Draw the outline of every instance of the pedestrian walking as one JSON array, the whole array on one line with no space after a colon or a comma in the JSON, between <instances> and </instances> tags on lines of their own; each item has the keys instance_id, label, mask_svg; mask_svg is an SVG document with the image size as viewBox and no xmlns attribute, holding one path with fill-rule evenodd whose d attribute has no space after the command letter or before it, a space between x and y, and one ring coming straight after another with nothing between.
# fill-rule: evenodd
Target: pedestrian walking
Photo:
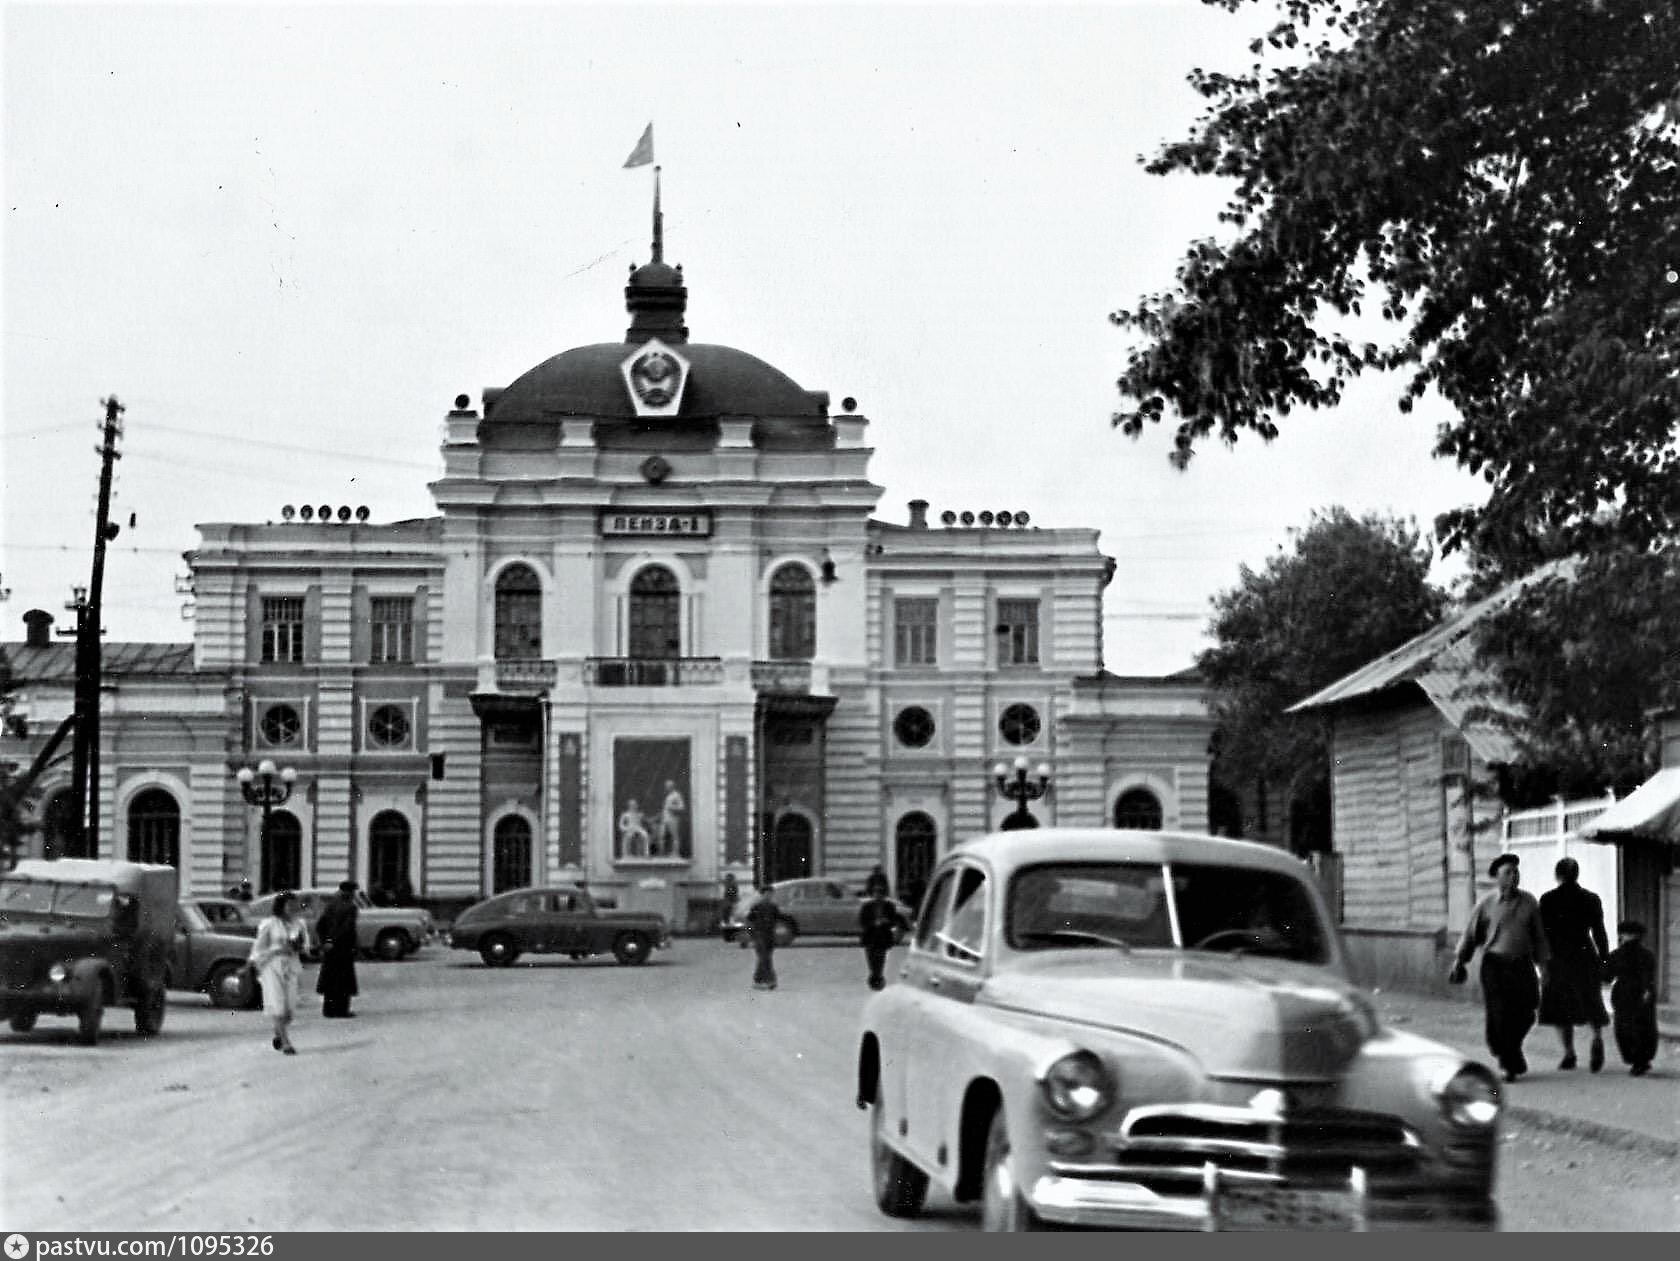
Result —
<instances>
[{"instance_id":1,"label":"pedestrian walking","mask_svg":"<svg viewBox=\"0 0 1680 1261\"><path fill-rule=\"evenodd\" d=\"M1546 982L1541 991L1538 1022L1558 1029L1563 1051L1560 1070L1573 1070L1578 1066L1573 1037L1575 1024L1589 1025L1593 1031L1588 1066L1595 1074L1603 1068L1605 1053L1602 1032L1609 1019L1602 998L1602 974L1609 951L1600 897L1579 885L1579 864L1574 858L1564 857L1555 864L1556 887L1538 898L1541 921L1550 956Z\"/></svg>"},{"instance_id":2,"label":"pedestrian walking","mask_svg":"<svg viewBox=\"0 0 1680 1261\"><path fill-rule=\"evenodd\" d=\"M740 900L740 889L734 873L726 873L723 878L720 894L719 927L730 923L734 920L735 912Z\"/></svg>"},{"instance_id":3,"label":"pedestrian walking","mask_svg":"<svg viewBox=\"0 0 1680 1261\"><path fill-rule=\"evenodd\" d=\"M1545 969L1549 955L1536 898L1519 888L1519 858L1508 852L1494 859L1488 870L1498 887L1478 902L1470 915L1448 979L1453 985L1465 982L1469 962L1479 947L1482 951L1480 978L1485 1008L1485 1034L1488 1047L1500 1066L1506 1082L1514 1082L1529 1070L1521 1045L1535 1022L1539 996L1537 969Z\"/></svg>"},{"instance_id":4,"label":"pedestrian walking","mask_svg":"<svg viewBox=\"0 0 1680 1261\"><path fill-rule=\"evenodd\" d=\"M748 934L755 953L755 970L753 976L754 989L773 990L777 988L777 978L773 961L776 925L780 917L768 883L759 885L757 899L748 910L745 919Z\"/></svg>"},{"instance_id":5,"label":"pedestrian walking","mask_svg":"<svg viewBox=\"0 0 1680 1261\"><path fill-rule=\"evenodd\" d=\"M1645 926L1637 920L1623 920L1618 925L1618 947L1608 955L1606 974L1611 982L1611 1007L1614 1018L1614 1032L1620 1057L1630 1066L1630 1076L1642 1076L1649 1072L1658 1048L1658 1029L1656 1013L1656 988L1657 962L1654 953L1643 945Z\"/></svg>"},{"instance_id":6,"label":"pedestrian walking","mask_svg":"<svg viewBox=\"0 0 1680 1261\"><path fill-rule=\"evenodd\" d=\"M898 907L888 897L888 882L885 874L877 869L866 882L867 899L861 907L859 916L860 936L868 967L868 986L872 991L884 988L884 964L888 953L896 942L900 933L908 931L910 925Z\"/></svg>"},{"instance_id":7,"label":"pedestrian walking","mask_svg":"<svg viewBox=\"0 0 1680 1261\"><path fill-rule=\"evenodd\" d=\"M289 1055L297 1054L288 1035L299 1001L298 981L301 969L299 958L305 937L305 925L295 914L295 897L290 891L282 891L274 896L270 915L261 921L247 961L255 971L262 990L264 1012L273 1021L272 1047Z\"/></svg>"},{"instance_id":8,"label":"pedestrian walking","mask_svg":"<svg viewBox=\"0 0 1680 1261\"><path fill-rule=\"evenodd\" d=\"M322 1015L327 1018L352 1018L356 1014L350 1010L350 1000L359 993L355 965L358 950L357 939L358 909L354 898L358 887L352 880L339 883L337 897L325 907L316 924L322 952L321 962L315 991L322 996Z\"/></svg>"},{"instance_id":9,"label":"pedestrian walking","mask_svg":"<svg viewBox=\"0 0 1680 1261\"><path fill-rule=\"evenodd\" d=\"M251 881L247 878L241 880L229 888L228 893L229 897L239 902L248 903L254 901L254 891Z\"/></svg>"}]
</instances>

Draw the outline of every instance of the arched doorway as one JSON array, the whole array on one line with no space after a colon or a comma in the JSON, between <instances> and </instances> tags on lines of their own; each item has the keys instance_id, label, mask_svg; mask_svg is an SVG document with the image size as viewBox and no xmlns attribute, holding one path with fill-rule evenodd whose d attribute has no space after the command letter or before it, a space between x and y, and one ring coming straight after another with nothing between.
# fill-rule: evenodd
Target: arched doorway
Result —
<instances>
[{"instance_id":1,"label":"arched doorway","mask_svg":"<svg viewBox=\"0 0 1680 1261\"><path fill-rule=\"evenodd\" d=\"M75 827L75 796L69 788L55 791L46 801L40 816L40 831L42 842L42 857L48 860L71 857L93 857Z\"/></svg>"},{"instance_id":2,"label":"arched doorway","mask_svg":"<svg viewBox=\"0 0 1680 1261\"><path fill-rule=\"evenodd\" d=\"M132 799L128 812L128 861L161 864L179 867L181 818L178 803L168 791L156 787L143 790Z\"/></svg>"},{"instance_id":3,"label":"arched doorway","mask_svg":"<svg viewBox=\"0 0 1680 1261\"><path fill-rule=\"evenodd\" d=\"M895 852L898 899L917 907L937 858L937 824L926 812L915 811L903 815L896 825Z\"/></svg>"},{"instance_id":4,"label":"arched doorway","mask_svg":"<svg viewBox=\"0 0 1680 1261\"><path fill-rule=\"evenodd\" d=\"M368 877L371 897L376 890L390 900L396 900L401 892L413 892L409 881L410 859L410 828L407 818L398 811L386 810L373 817L369 829L369 856Z\"/></svg>"},{"instance_id":5,"label":"arched doorway","mask_svg":"<svg viewBox=\"0 0 1680 1261\"><path fill-rule=\"evenodd\" d=\"M302 877L301 863L302 831L300 821L291 811L277 810L270 814L266 834L262 839L260 862L260 892L300 888Z\"/></svg>"},{"instance_id":6,"label":"arched doorway","mask_svg":"<svg viewBox=\"0 0 1680 1261\"><path fill-rule=\"evenodd\" d=\"M790 811L777 818L772 842L768 878L773 882L809 876L812 870L813 844L813 830L810 820L802 814Z\"/></svg>"},{"instance_id":7,"label":"arched doorway","mask_svg":"<svg viewBox=\"0 0 1680 1261\"><path fill-rule=\"evenodd\" d=\"M492 839L491 894L497 894L529 885L532 880L532 830L528 821L520 815L507 815L496 823Z\"/></svg>"},{"instance_id":8,"label":"arched doorway","mask_svg":"<svg viewBox=\"0 0 1680 1261\"><path fill-rule=\"evenodd\" d=\"M1114 806L1114 828L1133 830L1161 830L1163 823L1163 813L1159 799L1151 791L1141 788L1132 788L1121 794Z\"/></svg>"},{"instance_id":9,"label":"arched doorway","mask_svg":"<svg viewBox=\"0 0 1680 1261\"><path fill-rule=\"evenodd\" d=\"M1210 830L1214 835L1237 838L1243 835L1244 828L1242 804L1237 793L1221 784L1211 783L1209 789L1209 800L1208 809Z\"/></svg>"},{"instance_id":10,"label":"arched doorway","mask_svg":"<svg viewBox=\"0 0 1680 1261\"><path fill-rule=\"evenodd\" d=\"M662 565L648 565L636 574L630 585L628 656L639 659L669 659L681 656L680 587L674 574Z\"/></svg>"}]
</instances>

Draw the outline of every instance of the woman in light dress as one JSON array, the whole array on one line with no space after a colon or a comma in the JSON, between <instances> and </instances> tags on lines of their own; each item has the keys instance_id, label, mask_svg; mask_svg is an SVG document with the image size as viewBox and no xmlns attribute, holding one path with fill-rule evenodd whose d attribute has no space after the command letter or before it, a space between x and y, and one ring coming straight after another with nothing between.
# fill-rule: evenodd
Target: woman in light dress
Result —
<instances>
[{"instance_id":1,"label":"woman in light dress","mask_svg":"<svg viewBox=\"0 0 1680 1261\"><path fill-rule=\"evenodd\" d=\"M305 925L293 914L294 894L281 891L273 900L271 915L261 921L248 960L262 988L264 1010L273 1022L273 1048L289 1055L297 1054L289 1038L289 1029L299 1002L300 955L305 939Z\"/></svg>"}]
</instances>

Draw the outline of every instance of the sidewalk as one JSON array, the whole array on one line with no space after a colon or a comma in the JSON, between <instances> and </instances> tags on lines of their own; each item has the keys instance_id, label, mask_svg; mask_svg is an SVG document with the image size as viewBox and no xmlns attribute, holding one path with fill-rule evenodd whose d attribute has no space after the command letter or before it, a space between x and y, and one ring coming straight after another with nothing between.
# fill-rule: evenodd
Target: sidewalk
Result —
<instances>
[{"instance_id":1,"label":"sidewalk","mask_svg":"<svg viewBox=\"0 0 1680 1261\"><path fill-rule=\"evenodd\" d=\"M1562 1053L1555 1029L1537 1025L1523 1044L1531 1071L1516 1083L1503 1084L1509 1116L1520 1122L1680 1159L1680 1025L1672 1019L1672 1007L1660 1010L1660 1046L1652 1072L1643 1078L1632 1078L1617 1054L1611 1029L1605 1029L1606 1063L1599 1075L1587 1071L1591 1029L1577 1028L1575 1038L1580 1067L1570 1072L1556 1068ZM1481 1003L1380 989L1372 993L1384 1023L1396 1029L1443 1042L1486 1064L1491 1062L1484 1037Z\"/></svg>"}]
</instances>

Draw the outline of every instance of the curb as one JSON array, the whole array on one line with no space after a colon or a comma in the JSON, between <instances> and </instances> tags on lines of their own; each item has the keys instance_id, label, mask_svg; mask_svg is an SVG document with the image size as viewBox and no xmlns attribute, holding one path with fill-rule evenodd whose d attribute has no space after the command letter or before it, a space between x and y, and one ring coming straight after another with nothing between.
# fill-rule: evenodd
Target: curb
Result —
<instances>
[{"instance_id":1,"label":"curb","mask_svg":"<svg viewBox=\"0 0 1680 1261\"><path fill-rule=\"evenodd\" d=\"M1517 1121L1551 1132L1589 1139L1609 1145L1658 1155L1671 1159L1680 1159L1680 1143L1636 1131L1515 1104L1505 1107L1506 1115Z\"/></svg>"}]
</instances>

